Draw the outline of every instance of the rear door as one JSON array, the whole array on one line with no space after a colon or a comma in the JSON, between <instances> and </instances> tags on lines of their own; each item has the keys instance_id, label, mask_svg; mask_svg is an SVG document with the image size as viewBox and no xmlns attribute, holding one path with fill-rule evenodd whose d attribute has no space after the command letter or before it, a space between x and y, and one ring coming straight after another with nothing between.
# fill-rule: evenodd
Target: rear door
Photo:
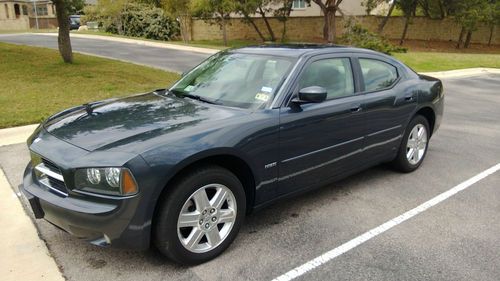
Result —
<instances>
[{"instance_id":1,"label":"rear door","mask_svg":"<svg viewBox=\"0 0 500 281\"><path fill-rule=\"evenodd\" d=\"M407 124L417 105L417 92L412 89L408 84L404 76L404 72L395 65L381 57L368 55L359 55L355 61L357 67L359 67L358 76L364 96L362 107L367 120L366 127L365 145L363 155L364 161L373 162L389 160L396 155L400 143Z\"/></svg>"},{"instance_id":2,"label":"rear door","mask_svg":"<svg viewBox=\"0 0 500 281\"><path fill-rule=\"evenodd\" d=\"M282 107L280 111L280 139L278 195L290 193L327 180L354 168L360 159L365 131L365 121L361 109L362 97L357 94L358 88L355 82L351 58L347 55L322 55L309 60L302 70L292 90L293 94L289 99L298 93L299 89L311 86L320 86L328 90L327 100L321 103L313 103L300 105L299 107L287 106Z\"/></svg>"}]
</instances>

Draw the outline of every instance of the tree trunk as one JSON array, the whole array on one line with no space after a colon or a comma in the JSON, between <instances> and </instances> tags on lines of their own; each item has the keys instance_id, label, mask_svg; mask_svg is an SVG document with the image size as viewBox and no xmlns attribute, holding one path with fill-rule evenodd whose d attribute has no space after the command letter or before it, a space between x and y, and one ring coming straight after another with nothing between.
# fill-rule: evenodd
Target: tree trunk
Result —
<instances>
[{"instance_id":1,"label":"tree trunk","mask_svg":"<svg viewBox=\"0 0 500 281\"><path fill-rule=\"evenodd\" d=\"M184 43L188 43L190 39L190 35L189 32L191 17L188 15L179 15L179 22L180 26L181 36L184 42Z\"/></svg>"},{"instance_id":2,"label":"tree trunk","mask_svg":"<svg viewBox=\"0 0 500 281\"><path fill-rule=\"evenodd\" d=\"M287 20L283 20L283 27L281 39L281 42L285 42L286 40L286 33L287 29L286 31L287 25L286 26Z\"/></svg>"},{"instance_id":3,"label":"tree trunk","mask_svg":"<svg viewBox=\"0 0 500 281\"><path fill-rule=\"evenodd\" d=\"M330 43L334 43L335 41L336 30L335 21L336 20L335 15L335 11L332 12L331 10L327 10L325 11L324 12L324 21L323 36L326 41Z\"/></svg>"},{"instance_id":4,"label":"tree trunk","mask_svg":"<svg viewBox=\"0 0 500 281\"><path fill-rule=\"evenodd\" d=\"M406 16L408 17L405 17L405 24L403 32L400 40L399 45L403 45L407 34L407 32L409 25L410 20L410 16Z\"/></svg>"},{"instance_id":5,"label":"tree trunk","mask_svg":"<svg viewBox=\"0 0 500 281\"><path fill-rule=\"evenodd\" d=\"M226 46L228 45L227 36L227 31L226 27L227 23L226 24L226 19L223 17L221 20L221 27L223 39L223 43L225 47Z\"/></svg>"},{"instance_id":6,"label":"tree trunk","mask_svg":"<svg viewBox=\"0 0 500 281\"><path fill-rule=\"evenodd\" d=\"M387 14L384 18L380 24L378 28L378 33L381 34L390 17L391 16L396 4L396 1L394 0L391 5Z\"/></svg>"},{"instance_id":7,"label":"tree trunk","mask_svg":"<svg viewBox=\"0 0 500 281\"><path fill-rule=\"evenodd\" d=\"M266 41L265 40L265 38L262 33L259 29L258 27L253 20L247 13L243 14L245 21L245 22L251 24L254 29L257 33L262 42Z\"/></svg>"},{"instance_id":8,"label":"tree trunk","mask_svg":"<svg viewBox=\"0 0 500 281\"><path fill-rule=\"evenodd\" d=\"M463 28L462 26L460 33L456 47L458 49L460 49L463 41L463 37L464 37L466 31L464 26Z\"/></svg>"},{"instance_id":9,"label":"tree trunk","mask_svg":"<svg viewBox=\"0 0 500 281\"><path fill-rule=\"evenodd\" d=\"M70 32L69 19L68 12L67 14L66 4L65 0L54 0L53 2L55 6L58 25L59 26L58 33L58 48L62 58L65 63L72 63L73 61L72 49L71 44L69 32Z\"/></svg>"},{"instance_id":10,"label":"tree trunk","mask_svg":"<svg viewBox=\"0 0 500 281\"><path fill-rule=\"evenodd\" d=\"M443 5L442 0L438 0L439 7L440 13L440 19L444 19L446 16L446 12Z\"/></svg>"},{"instance_id":11,"label":"tree trunk","mask_svg":"<svg viewBox=\"0 0 500 281\"><path fill-rule=\"evenodd\" d=\"M276 41L275 35L266 16L264 11L263 10L261 6L259 6L259 12L261 15L265 23L265 24L270 36L270 40L273 42Z\"/></svg>"},{"instance_id":12,"label":"tree trunk","mask_svg":"<svg viewBox=\"0 0 500 281\"><path fill-rule=\"evenodd\" d=\"M492 41L494 32L495 30L495 25L491 25L493 26L490 26L490 31L488 43L488 46L491 46Z\"/></svg>"},{"instance_id":13,"label":"tree trunk","mask_svg":"<svg viewBox=\"0 0 500 281\"><path fill-rule=\"evenodd\" d=\"M466 39L464 44L464 48L469 48L470 46L471 41L472 31L468 31L467 34Z\"/></svg>"}]
</instances>

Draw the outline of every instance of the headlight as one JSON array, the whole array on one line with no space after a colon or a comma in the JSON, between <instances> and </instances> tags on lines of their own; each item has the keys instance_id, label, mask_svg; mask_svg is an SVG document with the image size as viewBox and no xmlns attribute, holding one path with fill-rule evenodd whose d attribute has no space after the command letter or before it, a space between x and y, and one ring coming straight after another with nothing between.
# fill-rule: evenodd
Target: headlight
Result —
<instances>
[{"instance_id":1,"label":"headlight","mask_svg":"<svg viewBox=\"0 0 500 281\"><path fill-rule=\"evenodd\" d=\"M95 193L109 195L131 195L137 193L138 189L136 181L129 170L125 168L111 167L107 168L89 168L76 170L75 177L75 188L79 190Z\"/></svg>"}]
</instances>

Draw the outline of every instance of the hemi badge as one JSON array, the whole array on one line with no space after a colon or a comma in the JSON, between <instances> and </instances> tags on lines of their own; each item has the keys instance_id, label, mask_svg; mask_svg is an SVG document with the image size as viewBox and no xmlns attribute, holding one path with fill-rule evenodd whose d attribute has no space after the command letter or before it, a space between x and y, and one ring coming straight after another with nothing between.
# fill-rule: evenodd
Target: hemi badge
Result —
<instances>
[{"instance_id":1,"label":"hemi badge","mask_svg":"<svg viewBox=\"0 0 500 281\"><path fill-rule=\"evenodd\" d=\"M265 165L265 169L271 168L276 166L278 164L275 162L271 163Z\"/></svg>"}]
</instances>

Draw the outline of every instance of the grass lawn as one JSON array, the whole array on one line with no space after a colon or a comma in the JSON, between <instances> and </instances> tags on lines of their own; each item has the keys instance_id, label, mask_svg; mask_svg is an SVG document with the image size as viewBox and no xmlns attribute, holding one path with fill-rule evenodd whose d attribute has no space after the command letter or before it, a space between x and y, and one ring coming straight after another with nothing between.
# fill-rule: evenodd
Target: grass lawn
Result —
<instances>
[{"instance_id":1,"label":"grass lawn","mask_svg":"<svg viewBox=\"0 0 500 281\"><path fill-rule=\"evenodd\" d=\"M410 52L406 53L402 53L394 54L394 56L418 72L426 72L441 71L459 69L479 67L500 68L500 54L472 54L454 53L432 52Z\"/></svg>"},{"instance_id":2,"label":"grass lawn","mask_svg":"<svg viewBox=\"0 0 500 281\"><path fill-rule=\"evenodd\" d=\"M180 75L155 69L117 61L78 54L74 54L74 64L64 64L57 51L43 48L22 46L0 43L0 128L38 123L54 113L72 106L111 97L121 96L148 91L167 86L177 79Z\"/></svg>"}]
</instances>

